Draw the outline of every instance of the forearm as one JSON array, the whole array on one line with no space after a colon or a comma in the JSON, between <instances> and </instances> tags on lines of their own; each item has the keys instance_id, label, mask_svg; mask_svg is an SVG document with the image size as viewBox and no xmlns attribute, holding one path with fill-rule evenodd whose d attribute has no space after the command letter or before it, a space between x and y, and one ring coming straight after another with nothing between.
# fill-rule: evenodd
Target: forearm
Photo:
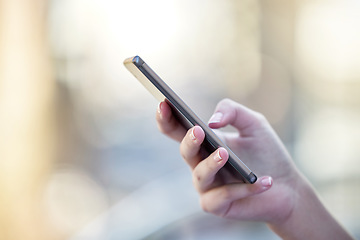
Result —
<instances>
[{"instance_id":1,"label":"forearm","mask_svg":"<svg viewBox=\"0 0 360 240\"><path fill-rule=\"evenodd\" d=\"M350 235L333 217L324 206L314 190L311 186L302 176L297 185L297 193L294 208L288 218L280 222L268 223L270 228L283 239L341 239L345 240L348 239L353 239Z\"/></svg>"}]
</instances>

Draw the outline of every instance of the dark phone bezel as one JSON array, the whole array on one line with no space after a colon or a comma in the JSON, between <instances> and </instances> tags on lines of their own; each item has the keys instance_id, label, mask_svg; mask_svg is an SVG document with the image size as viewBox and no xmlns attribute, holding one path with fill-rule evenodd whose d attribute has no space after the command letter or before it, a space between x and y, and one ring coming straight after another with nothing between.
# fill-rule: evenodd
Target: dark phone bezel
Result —
<instances>
[{"instance_id":1,"label":"dark phone bezel","mask_svg":"<svg viewBox=\"0 0 360 240\"><path fill-rule=\"evenodd\" d=\"M229 154L229 160L225 166L236 176L243 181L249 183L255 183L257 179L256 175L250 170L212 130L196 115L174 91L138 56L125 59L124 64L129 71L160 101L166 100L172 108L173 112L183 125L188 129L198 124L205 132L205 139L203 144L206 150L210 153L221 147L225 148ZM241 175L235 173L237 172Z\"/></svg>"}]
</instances>

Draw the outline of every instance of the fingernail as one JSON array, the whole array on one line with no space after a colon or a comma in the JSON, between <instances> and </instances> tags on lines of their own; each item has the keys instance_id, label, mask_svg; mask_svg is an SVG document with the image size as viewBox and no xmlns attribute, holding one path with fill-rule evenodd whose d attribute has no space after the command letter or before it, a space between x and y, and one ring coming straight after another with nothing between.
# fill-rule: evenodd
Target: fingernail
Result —
<instances>
[{"instance_id":1,"label":"fingernail","mask_svg":"<svg viewBox=\"0 0 360 240\"><path fill-rule=\"evenodd\" d=\"M272 182L272 178L270 177L266 177L262 179L261 182L262 186L267 187L271 186L273 181Z\"/></svg>"},{"instance_id":2,"label":"fingernail","mask_svg":"<svg viewBox=\"0 0 360 240\"><path fill-rule=\"evenodd\" d=\"M221 121L223 116L224 115L220 112L217 112L213 114L208 123L210 124L211 123L217 123Z\"/></svg>"},{"instance_id":3,"label":"fingernail","mask_svg":"<svg viewBox=\"0 0 360 240\"><path fill-rule=\"evenodd\" d=\"M195 128L193 128L190 133L190 137L192 140L196 140L196 137L194 132L195 130Z\"/></svg>"},{"instance_id":4,"label":"fingernail","mask_svg":"<svg viewBox=\"0 0 360 240\"><path fill-rule=\"evenodd\" d=\"M160 115L161 113L162 103L161 101L158 105L157 111Z\"/></svg>"},{"instance_id":5,"label":"fingernail","mask_svg":"<svg viewBox=\"0 0 360 240\"><path fill-rule=\"evenodd\" d=\"M214 160L217 162L221 162L223 158L222 158L220 154L220 150L218 148L216 155L215 153Z\"/></svg>"}]
</instances>

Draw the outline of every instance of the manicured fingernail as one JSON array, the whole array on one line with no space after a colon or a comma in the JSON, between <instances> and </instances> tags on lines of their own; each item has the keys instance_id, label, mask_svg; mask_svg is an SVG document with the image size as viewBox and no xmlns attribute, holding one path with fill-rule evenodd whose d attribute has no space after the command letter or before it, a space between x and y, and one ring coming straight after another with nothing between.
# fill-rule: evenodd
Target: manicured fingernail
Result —
<instances>
[{"instance_id":1,"label":"manicured fingernail","mask_svg":"<svg viewBox=\"0 0 360 240\"><path fill-rule=\"evenodd\" d=\"M163 102L160 102L158 105L157 111L160 119L163 120L164 120L163 117L162 110L163 106Z\"/></svg>"},{"instance_id":2,"label":"manicured fingernail","mask_svg":"<svg viewBox=\"0 0 360 240\"><path fill-rule=\"evenodd\" d=\"M222 158L220 154L220 150L218 148L216 155L215 153L214 160L217 162L221 162L223 158Z\"/></svg>"},{"instance_id":3,"label":"manicured fingernail","mask_svg":"<svg viewBox=\"0 0 360 240\"><path fill-rule=\"evenodd\" d=\"M194 133L195 129L196 128L193 128L190 133L190 137L194 142L196 140L195 131Z\"/></svg>"},{"instance_id":4,"label":"manicured fingernail","mask_svg":"<svg viewBox=\"0 0 360 240\"><path fill-rule=\"evenodd\" d=\"M158 105L157 111L160 115L161 113L162 103L161 101Z\"/></svg>"},{"instance_id":5,"label":"manicured fingernail","mask_svg":"<svg viewBox=\"0 0 360 240\"><path fill-rule=\"evenodd\" d=\"M213 114L208 123L210 124L211 123L217 123L221 121L223 116L224 115L220 112L217 112Z\"/></svg>"},{"instance_id":6,"label":"manicured fingernail","mask_svg":"<svg viewBox=\"0 0 360 240\"><path fill-rule=\"evenodd\" d=\"M267 187L271 186L273 182L271 177L266 177L262 179L261 182L262 186Z\"/></svg>"}]
</instances>

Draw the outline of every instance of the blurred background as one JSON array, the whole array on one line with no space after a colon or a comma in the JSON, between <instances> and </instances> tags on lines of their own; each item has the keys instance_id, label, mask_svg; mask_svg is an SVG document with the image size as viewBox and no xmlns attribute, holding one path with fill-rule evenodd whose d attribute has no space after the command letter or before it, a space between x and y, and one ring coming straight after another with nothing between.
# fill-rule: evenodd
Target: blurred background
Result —
<instances>
[{"instance_id":1,"label":"blurred background","mask_svg":"<svg viewBox=\"0 0 360 240\"><path fill-rule=\"evenodd\" d=\"M257 1L251 0L196 1L184 0L140 0L136 1L114 0L0 0L0 239L238 239L278 239L263 223L229 221L203 213L199 206L197 194L192 186L190 172L178 153L178 144L158 132L154 116L158 103L123 66L123 59L139 54L206 122L211 115L218 101L224 98L230 98L263 113L269 120L287 147L297 165L312 182L328 208L351 233L360 239L360 30L360 2L353 0L314 0L310 1L282 0Z\"/></svg>"}]
</instances>

